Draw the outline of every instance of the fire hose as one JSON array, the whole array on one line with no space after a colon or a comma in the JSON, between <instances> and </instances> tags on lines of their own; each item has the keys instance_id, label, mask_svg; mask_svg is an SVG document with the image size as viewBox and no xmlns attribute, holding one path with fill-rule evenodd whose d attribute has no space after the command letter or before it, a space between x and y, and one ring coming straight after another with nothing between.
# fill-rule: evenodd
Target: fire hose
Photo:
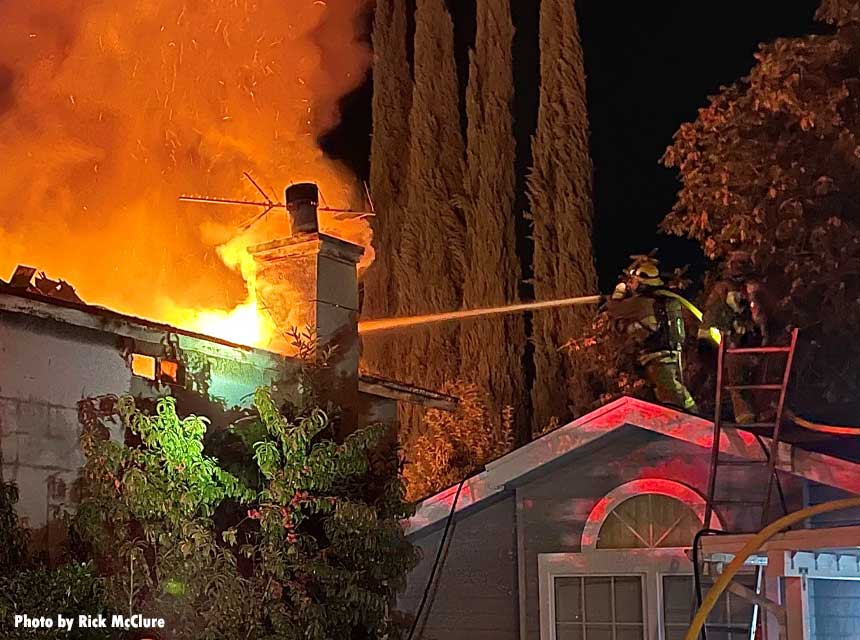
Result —
<instances>
[{"instance_id":1,"label":"fire hose","mask_svg":"<svg viewBox=\"0 0 860 640\"><path fill-rule=\"evenodd\" d=\"M749 556L756 552L769 540L788 527L810 517L824 513L860 507L860 497L853 497L829 502L805 508L782 517L772 523L753 536L744 546L727 566L716 581L705 597L695 615L688 630L684 636L684 640L697 640L707 619L720 597L729 585L734 577L744 565Z\"/></svg>"},{"instance_id":2,"label":"fire hose","mask_svg":"<svg viewBox=\"0 0 860 640\"><path fill-rule=\"evenodd\" d=\"M860 436L860 426L841 426L816 423L800 417L790 411L786 410L786 414L794 423L803 428L812 431L822 433L837 435L856 436Z\"/></svg>"}]
</instances>

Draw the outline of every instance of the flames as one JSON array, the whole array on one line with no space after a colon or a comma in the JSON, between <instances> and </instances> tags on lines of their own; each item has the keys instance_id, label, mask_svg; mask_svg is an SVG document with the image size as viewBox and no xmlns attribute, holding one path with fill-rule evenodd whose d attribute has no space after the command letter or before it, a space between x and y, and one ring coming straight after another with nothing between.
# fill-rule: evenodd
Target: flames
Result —
<instances>
[{"instance_id":1,"label":"flames","mask_svg":"<svg viewBox=\"0 0 860 640\"><path fill-rule=\"evenodd\" d=\"M275 211L249 231L238 235L237 227L255 214L253 209L181 203L176 198L184 192L258 200L258 194L241 176L248 170L276 197L289 182L316 181L329 208L362 207L354 177L343 167L323 156L316 139L338 122L337 100L363 80L370 56L359 32L364 0L9 0L0 4L0 270L3 278L19 263L33 265L73 284L87 302L239 342L263 346L278 332L254 297L254 265L244 248L286 232L284 213ZM370 232L365 222L321 219L323 230L369 246Z\"/></svg>"}]
</instances>

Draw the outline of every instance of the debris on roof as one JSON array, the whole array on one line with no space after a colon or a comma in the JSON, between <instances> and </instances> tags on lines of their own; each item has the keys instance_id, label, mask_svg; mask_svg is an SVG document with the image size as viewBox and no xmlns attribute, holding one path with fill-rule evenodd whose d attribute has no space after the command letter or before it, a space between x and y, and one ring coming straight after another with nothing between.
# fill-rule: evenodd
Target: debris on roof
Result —
<instances>
[{"instance_id":1,"label":"debris on roof","mask_svg":"<svg viewBox=\"0 0 860 640\"><path fill-rule=\"evenodd\" d=\"M74 287L64 280L52 280L43 272L37 272L36 268L18 264L8 284L0 280L1 284L7 284L11 288L29 292L43 297L57 299L69 302L81 304L84 302L77 294Z\"/></svg>"}]
</instances>

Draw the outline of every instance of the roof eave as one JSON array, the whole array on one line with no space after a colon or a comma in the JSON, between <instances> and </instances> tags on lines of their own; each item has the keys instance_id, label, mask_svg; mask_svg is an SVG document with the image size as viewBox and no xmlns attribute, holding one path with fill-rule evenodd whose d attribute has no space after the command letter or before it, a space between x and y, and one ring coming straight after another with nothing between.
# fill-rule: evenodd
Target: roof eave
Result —
<instances>
[{"instance_id":1,"label":"roof eave","mask_svg":"<svg viewBox=\"0 0 860 640\"><path fill-rule=\"evenodd\" d=\"M713 422L665 407L629 397L622 397L563 426L487 465L484 471L466 480L456 506L458 513L502 492L519 478L627 425L656 433L710 450L713 442ZM806 451L782 442L777 449L778 469L820 483L836 487L851 493L860 494L860 465L830 456ZM421 502L414 517L406 524L407 535L411 535L447 517L457 488L456 484ZM761 445L752 433L726 428L720 436L720 452L725 455L753 459L762 457ZM769 446L770 440L762 438Z\"/></svg>"}]
</instances>

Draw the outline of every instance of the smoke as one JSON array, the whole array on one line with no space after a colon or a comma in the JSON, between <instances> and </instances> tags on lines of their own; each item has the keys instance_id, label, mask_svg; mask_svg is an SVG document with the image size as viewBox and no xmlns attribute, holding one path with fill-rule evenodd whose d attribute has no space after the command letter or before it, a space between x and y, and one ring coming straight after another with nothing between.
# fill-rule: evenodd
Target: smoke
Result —
<instances>
[{"instance_id":1,"label":"smoke","mask_svg":"<svg viewBox=\"0 0 860 640\"><path fill-rule=\"evenodd\" d=\"M370 55L357 30L365 0L3 0L0 4L0 277L7 278L17 263L32 265L73 284L85 300L125 312L170 322L166 309L231 308L247 298L246 284L238 269L227 265L217 247L235 239L237 225L258 213L253 209L181 203L176 198L184 193L260 199L241 174L249 170L277 199L288 182L316 180L329 207L357 206L355 180L346 169L322 156L316 138L338 122L337 100L363 81ZM369 231L365 222L337 223L336 234L368 244Z\"/></svg>"}]
</instances>

